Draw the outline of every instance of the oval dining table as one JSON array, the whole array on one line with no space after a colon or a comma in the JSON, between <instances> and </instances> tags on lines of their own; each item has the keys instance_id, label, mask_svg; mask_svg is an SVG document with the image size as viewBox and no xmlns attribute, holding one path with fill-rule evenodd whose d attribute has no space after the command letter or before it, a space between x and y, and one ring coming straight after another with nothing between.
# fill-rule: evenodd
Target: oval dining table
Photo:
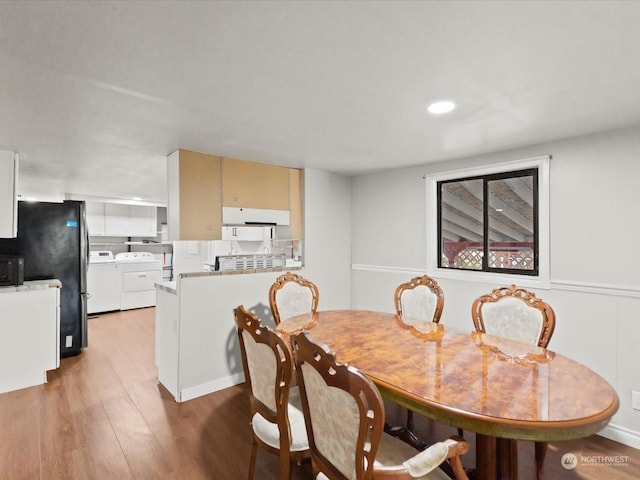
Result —
<instances>
[{"instance_id":1,"label":"oval dining table","mask_svg":"<svg viewBox=\"0 0 640 480\"><path fill-rule=\"evenodd\" d=\"M476 478L485 480L502 479L516 479L518 475L516 440L528 440L542 442L569 440L589 436L604 428L619 407L619 398L607 381L581 363L546 349L473 332L461 332L430 321L410 327L396 314L359 310L333 310L301 315L282 321L276 329L288 336L307 331L314 340L326 343L339 362L354 365L370 378L385 397L433 420L476 433Z\"/></svg>"}]
</instances>

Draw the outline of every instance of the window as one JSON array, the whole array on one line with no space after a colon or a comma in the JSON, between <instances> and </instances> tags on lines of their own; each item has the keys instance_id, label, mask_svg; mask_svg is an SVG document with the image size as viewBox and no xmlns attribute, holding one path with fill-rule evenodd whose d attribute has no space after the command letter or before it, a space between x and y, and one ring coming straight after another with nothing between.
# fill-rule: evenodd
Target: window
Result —
<instances>
[{"instance_id":1,"label":"window","mask_svg":"<svg viewBox=\"0 0 640 480\"><path fill-rule=\"evenodd\" d=\"M519 171L437 182L438 206L438 259L440 268L449 268L538 275L537 221L538 173L537 168Z\"/></svg>"},{"instance_id":2,"label":"window","mask_svg":"<svg viewBox=\"0 0 640 480\"><path fill-rule=\"evenodd\" d=\"M428 274L435 276L506 283L543 287L548 286L548 211L548 156L476 169L439 174L427 177L428 193Z\"/></svg>"}]
</instances>

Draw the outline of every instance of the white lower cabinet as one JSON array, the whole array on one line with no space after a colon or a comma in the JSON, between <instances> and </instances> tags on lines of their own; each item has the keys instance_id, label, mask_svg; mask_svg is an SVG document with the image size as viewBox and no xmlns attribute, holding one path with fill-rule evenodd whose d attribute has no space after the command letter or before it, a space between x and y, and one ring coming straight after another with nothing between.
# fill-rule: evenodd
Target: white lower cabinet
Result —
<instances>
[{"instance_id":1,"label":"white lower cabinet","mask_svg":"<svg viewBox=\"0 0 640 480\"><path fill-rule=\"evenodd\" d=\"M189 274L179 275L176 281L158 285L155 313L156 327L155 359L158 370L158 380L173 396L177 402L182 402L226 388L244 381L244 376L233 310L241 304L258 314L266 325L273 325L273 319L268 308L268 293L270 287L282 271L246 274L223 275Z\"/></svg>"},{"instance_id":2,"label":"white lower cabinet","mask_svg":"<svg viewBox=\"0 0 640 480\"><path fill-rule=\"evenodd\" d=\"M233 319L233 308L215 303L222 297L229 299L234 296L225 284L234 277L249 277L253 275L218 275L214 277L179 277L172 292L160 287L157 288L157 301L155 310L156 322L156 365L158 369L158 380L173 396L177 402L183 402L242 382L244 379ZM234 298L236 306L241 303ZM238 289L246 294L247 289ZM265 291L269 291L265 281Z\"/></svg>"},{"instance_id":3,"label":"white lower cabinet","mask_svg":"<svg viewBox=\"0 0 640 480\"><path fill-rule=\"evenodd\" d=\"M0 393L16 390L45 383L47 379L47 371L59 368L60 346L60 288L43 286L38 282L26 282L22 287L3 287L0 293L0 323L3 334L3 346L0 350Z\"/></svg>"},{"instance_id":4,"label":"white lower cabinet","mask_svg":"<svg viewBox=\"0 0 640 480\"><path fill-rule=\"evenodd\" d=\"M179 389L179 319L180 313L177 293L158 288L155 313L155 361L158 371L158 380L171 394L178 403L182 401Z\"/></svg>"}]
</instances>

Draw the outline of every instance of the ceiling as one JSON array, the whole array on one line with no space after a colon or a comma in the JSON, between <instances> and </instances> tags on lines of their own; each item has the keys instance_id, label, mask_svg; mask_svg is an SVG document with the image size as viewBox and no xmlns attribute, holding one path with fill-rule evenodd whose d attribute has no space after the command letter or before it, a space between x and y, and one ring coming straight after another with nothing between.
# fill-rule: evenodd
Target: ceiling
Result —
<instances>
[{"instance_id":1,"label":"ceiling","mask_svg":"<svg viewBox=\"0 0 640 480\"><path fill-rule=\"evenodd\" d=\"M151 2L16 2L0 1L0 148L20 152L20 190L23 196L89 195L166 202L165 156L178 148L292 167L311 168L351 175L402 166L420 165L632 125L640 124L640 1L389 2L262 2ZM455 112L435 118L424 113L428 102L449 98L459 105Z\"/></svg>"}]
</instances>

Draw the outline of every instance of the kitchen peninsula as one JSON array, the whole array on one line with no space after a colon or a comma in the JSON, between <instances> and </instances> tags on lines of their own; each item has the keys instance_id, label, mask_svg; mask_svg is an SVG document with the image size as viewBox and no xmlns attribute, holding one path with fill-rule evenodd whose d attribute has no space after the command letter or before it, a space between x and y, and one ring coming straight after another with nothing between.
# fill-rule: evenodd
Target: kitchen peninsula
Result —
<instances>
[{"instance_id":1,"label":"kitchen peninsula","mask_svg":"<svg viewBox=\"0 0 640 480\"><path fill-rule=\"evenodd\" d=\"M16 390L47 382L47 371L58 368L60 355L60 295L61 281L54 279L49 280L27 281L18 286L0 287L0 305L2 329L5 341L0 354L0 393Z\"/></svg>"},{"instance_id":2,"label":"kitchen peninsula","mask_svg":"<svg viewBox=\"0 0 640 480\"><path fill-rule=\"evenodd\" d=\"M235 271L229 274L217 272L196 272L179 274L174 282L156 283L156 318L155 359L158 370L158 380L174 397L177 402L182 402L243 382L244 377L233 317L233 309L241 304L258 315L266 325L274 326L268 302L268 292L275 279L286 270L281 268Z\"/></svg>"}]
</instances>

